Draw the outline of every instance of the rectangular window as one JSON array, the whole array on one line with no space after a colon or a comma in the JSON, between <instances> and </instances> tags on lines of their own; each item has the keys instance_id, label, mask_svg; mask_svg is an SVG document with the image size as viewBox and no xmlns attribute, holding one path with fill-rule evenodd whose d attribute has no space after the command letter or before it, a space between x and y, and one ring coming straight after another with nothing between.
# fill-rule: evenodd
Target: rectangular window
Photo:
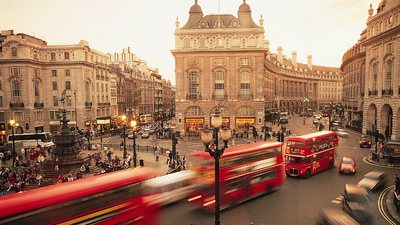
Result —
<instances>
[{"instance_id":1,"label":"rectangular window","mask_svg":"<svg viewBox=\"0 0 400 225\"><path fill-rule=\"evenodd\" d=\"M51 60L56 60L56 53L51 53Z\"/></svg>"},{"instance_id":2,"label":"rectangular window","mask_svg":"<svg viewBox=\"0 0 400 225\"><path fill-rule=\"evenodd\" d=\"M206 38L200 38L200 47L206 47Z\"/></svg>"},{"instance_id":3,"label":"rectangular window","mask_svg":"<svg viewBox=\"0 0 400 225\"><path fill-rule=\"evenodd\" d=\"M53 90L57 90L57 82L55 81L52 82Z\"/></svg>"},{"instance_id":4,"label":"rectangular window","mask_svg":"<svg viewBox=\"0 0 400 225\"><path fill-rule=\"evenodd\" d=\"M57 96L53 96L53 106L58 106L58 97Z\"/></svg>"},{"instance_id":5,"label":"rectangular window","mask_svg":"<svg viewBox=\"0 0 400 225\"><path fill-rule=\"evenodd\" d=\"M52 70L52 75L53 77L57 76L57 70Z\"/></svg>"},{"instance_id":6,"label":"rectangular window","mask_svg":"<svg viewBox=\"0 0 400 225\"><path fill-rule=\"evenodd\" d=\"M3 99L1 95L0 98L0 107L3 107ZM0 119L0 121L1 121L1 120Z\"/></svg>"},{"instance_id":7,"label":"rectangular window","mask_svg":"<svg viewBox=\"0 0 400 225\"><path fill-rule=\"evenodd\" d=\"M5 121L5 113L4 112L0 112L0 121Z\"/></svg>"},{"instance_id":8,"label":"rectangular window","mask_svg":"<svg viewBox=\"0 0 400 225\"><path fill-rule=\"evenodd\" d=\"M71 96L66 96L66 100L67 106L72 106L72 100Z\"/></svg>"},{"instance_id":9,"label":"rectangular window","mask_svg":"<svg viewBox=\"0 0 400 225\"><path fill-rule=\"evenodd\" d=\"M240 65L250 65L250 59L248 58L241 58L240 61Z\"/></svg>"},{"instance_id":10,"label":"rectangular window","mask_svg":"<svg viewBox=\"0 0 400 225\"><path fill-rule=\"evenodd\" d=\"M221 47L223 47L223 39L221 38L217 38L216 41L216 46Z\"/></svg>"},{"instance_id":11,"label":"rectangular window","mask_svg":"<svg viewBox=\"0 0 400 225\"><path fill-rule=\"evenodd\" d=\"M69 81L65 81L65 89L70 90L71 88L71 82Z\"/></svg>"},{"instance_id":12,"label":"rectangular window","mask_svg":"<svg viewBox=\"0 0 400 225\"><path fill-rule=\"evenodd\" d=\"M15 57L17 56L17 49L18 48L14 47L12 49L12 56Z\"/></svg>"},{"instance_id":13,"label":"rectangular window","mask_svg":"<svg viewBox=\"0 0 400 225\"><path fill-rule=\"evenodd\" d=\"M13 86L13 97L20 97L21 95L20 83L16 82L14 82L12 86Z\"/></svg>"},{"instance_id":14,"label":"rectangular window","mask_svg":"<svg viewBox=\"0 0 400 225\"><path fill-rule=\"evenodd\" d=\"M64 57L65 59L69 59L69 52L64 52Z\"/></svg>"},{"instance_id":15,"label":"rectangular window","mask_svg":"<svg viewBox=\"0 0 400 225\"><path fill-rule=\"evenodd\" d=\"M185 38L184 41L184 48L190 48L190 39L189 38Z\"/></svg>"},{"instance_id":16,"label":"rectangular window","mask_svg":"<svg viewBox=\"0 0 400 225\"><path fill-rule=\"evenodd\" d=\"M50 118L51 120L55 119L55 112L53 111L49 111Z\"/></svg>"},{"instance_id":17,"label":"rectangular window","mask_svg":"<svg viewBox=\"0 0 400 225\"><path fill-rule=\"evenodd\" d=\"M14 115L15 121L23 121L24 120L23 117L23 112L14 112Z\"/></svg>"},{"instance_id":18,"label":"rectangular window","mask_svg":"<svg viewBox=\"0 0 400 225\"><path fill-rule=\"evenodd\" d=\"M70 69L66 69L65 72L65 76L70 76Z\"/></svg>"},{"instance_id":19,"label":"rectangular window","mask_svg":"<svg viewBox=\"0 0 400 225\"><path fill-rule=\"evenodd\" d=\"M10 74L15 76L20 75L20 68L11 68L10 70Z\"/></svg>"}]
</instances>

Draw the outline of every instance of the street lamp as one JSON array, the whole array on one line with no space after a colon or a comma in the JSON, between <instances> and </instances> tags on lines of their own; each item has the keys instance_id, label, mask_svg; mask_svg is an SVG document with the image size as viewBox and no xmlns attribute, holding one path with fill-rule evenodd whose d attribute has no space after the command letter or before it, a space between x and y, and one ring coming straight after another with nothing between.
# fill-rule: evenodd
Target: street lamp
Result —
<instances>
[{"instance_id":1,"label":"street lamp","mask_svg":"<svg viewBox=\"0 0 400 225\"><path fill-rule=\"evenodd\" d=\"M308 107L307 106L310 100L307 98L306 98L302 101L304 101L306 109L307 111Z\"/></svg>"},{"instance_id":2,"label":"street lamp","mask_svg":"<svg viewBox=\"0 0 400 225\"><path fill-rule=\"evenodd\" d=\"M13 167L15 163L15 138L14 131L15 121L12 117L11 120L9 122L10 125L12 130L12 151L13 163Z\"/></svg>"},{"instance_id":3,"label":"street lamp","mask_svg":"<svg viewBox=\"0 0 400 225\"><path fill-rule=\"evenodd\" d=\"M211 118L211 124L214 128L215 142L215 148L213 149L210 148L210 144L213 138L213 133L210 132L207 125L205 127L205 132L201 135L201 139L204 144L206 148L205 151L209 153L215 160L215 225L220 225L220 190L219 183L220 185L219 176L219 160L221 155L223 155L224 151L228 146L227 143L231 136L231 132L228 128L224 127L220 133L221 134L221 138L224 142L224 146L220 149L218 147L218 132L219 128L222 124L222 118L218 114L218 110L216 110L215 116Z\"/></svg>"},{"instance_id":4,"label":"street lamp","mask_svg":"<svg viewBox=\"0 0 400 225\"><path fill-rule=\"evenodd\" d=\"M123 157L124 159L127 158L126 153L127 153L126 150L126 139L125 135L126 137L125 131L126 133L125 129L126 131L126 116L124 115L122 115L123 126L124 132L123 131L124 143L124 150Z\"/></svg>"},{"instance_id":5,"label":"street lamp","mask_svg":"<svg viewBox=\"0 0 400 225\"><path fill-rule=\"evenodd\" d=\"M134 167L136 167L136 150L135 146L136 132L136 128L137 122L136 120L132 120L131 122L131 126L133 131L133 155Z\"/></svg>"}]
</instances>

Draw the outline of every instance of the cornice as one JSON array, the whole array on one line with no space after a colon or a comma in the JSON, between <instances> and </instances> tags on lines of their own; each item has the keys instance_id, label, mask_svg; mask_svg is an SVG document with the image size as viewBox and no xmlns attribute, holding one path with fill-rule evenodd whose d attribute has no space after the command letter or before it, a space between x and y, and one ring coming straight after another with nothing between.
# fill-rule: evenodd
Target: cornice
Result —
<instances>
[{"instance_id":1,"label":"cornice","mask_svg":"<svg viewBox=\"0 0 400 225\"><path fill-rule=\"evenodd\" d=\"M35 60L25 59L0 59L0 64L17 64L15 63L21 64L19 63L33 64L43 66L54 66L73 65L85 65L89 67L96 67L106 69L111 69L107 66L103 66L99 64L91 63L83 61L58 61L44 62Z\"/></svg>"},{"instance_id":2,"label":"cornice","mask_svg":"<svg viewBox=\"0 0 400 225\"><path fill-rule=\"evenodd\" d=\"M173 56L174 54L174 57L176 53L208 53L213 52L211 53L218 52L256 52L264 52L269 50L265 48L255 49L233 49L229 48L231 49L206 49L192 50L194 49L186 50L170 50Z\"/></svg>"},{"instance_id":3,"label":"cornice","mask_svg":"<svg viewBox=\"0 0 400 225\"><path fill-rule=\"evenodd\" d=\"M380 40L387 38L389 36L391 36L396 35L400 33L400 26L398 26L391 29L381 33L362 42L359 44L366 46L367 48L371 46L370 45L374 44Z\"/></svg>"},{"instance_id":4,"label":"cornice","mask_svg":"<svg viewBox=\"0 0 400 225\"><path fill-rule=\"evenodd\" d=\"M340 68L343 72L345 66L346 66L351 63L355 60L359 58L361 59L366 57L366 52L364 51L359 53L358 53L350 57L343 62L342 63L340 67Z\"/></svg>"}]
</instances>

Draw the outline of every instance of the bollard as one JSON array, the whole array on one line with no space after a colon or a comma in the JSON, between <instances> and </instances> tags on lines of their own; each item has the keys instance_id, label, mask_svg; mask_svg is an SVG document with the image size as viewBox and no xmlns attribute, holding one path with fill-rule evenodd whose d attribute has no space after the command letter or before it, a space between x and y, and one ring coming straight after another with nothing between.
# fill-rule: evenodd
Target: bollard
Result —
<instances>
[{"instance_id":1,"label":"bollard","mask_svg":"<svg viewBox=\"0 0 400 225\"><path fill-rule=\"evenodd\" d=\"M144 166L144 162L143 159L140 159L139 161L139 165L142 166Z\"/></svg>"}]
</instances>

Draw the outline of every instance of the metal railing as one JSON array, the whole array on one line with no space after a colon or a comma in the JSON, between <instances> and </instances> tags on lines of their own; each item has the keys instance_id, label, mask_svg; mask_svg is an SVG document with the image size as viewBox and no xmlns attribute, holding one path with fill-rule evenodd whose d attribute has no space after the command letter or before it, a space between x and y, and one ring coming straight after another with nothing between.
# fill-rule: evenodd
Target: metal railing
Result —
<instances>
[{"instance_id":1,"label":"metal railing","mask_svg":"<svg viewBox=\"0 0 400 225\"><path fill-rule=\"evenodd\" d=\"M17 108L15 107L23 108L24 107L24 103L23 102L15 103L11 103L10 101L10 108Z\"/></svg>"},{"instance_id":2,"label":"metal railing","mask_svg":"<svg viewBox=\"0 0 400 225\"><path fill-rule=\"evenodd\" d=\"M44 107L44 103L39 103L35 102L34 105L35 108L43 108Z\"/></svg>"},{"instance_id":3,"label":"metal railing","mask_svg":"<svg viewBox=\"0 0 400 225\"><path fill-rule=\"evenodd\" d=\"M202 97L201 93L196 93L198 94L187 94L186 96L186 100L202 100Z\"/></svg>"},{"instance_id":4,"label":"metal railing","mask_svg":"<svg viewBox=\"0 0 400 225\"><path fill-rule=\"evenodd\" d=\"M92 107L92 102L85 102L85 107Z\"/></svg>"},{"instance_id":5,"label":"metal railing","mask_svg":"<svg viewBox=\"0 0 400 225\"><path fill-rule=\"evenodd\" d=\"M393 90L391 89L387 90L383 90L382 88L382 93L380 94L385 95L393 95Z\"/></svg>"}]
</instances>

